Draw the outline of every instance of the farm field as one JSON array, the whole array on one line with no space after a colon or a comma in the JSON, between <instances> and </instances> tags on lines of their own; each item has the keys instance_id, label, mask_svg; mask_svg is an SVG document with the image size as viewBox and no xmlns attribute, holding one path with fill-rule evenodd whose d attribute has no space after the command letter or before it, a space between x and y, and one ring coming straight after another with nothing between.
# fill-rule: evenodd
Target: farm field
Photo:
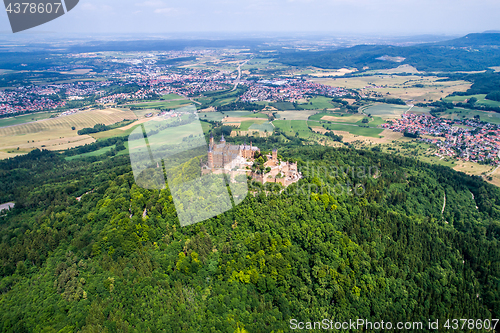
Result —
<instances>
[{"instance_id":1,"label":"farm field","mask_svg":"<svg viewBox=\"0 0 500 333\"><path fill-rule=\"evenodd\" d=\"M333 112L322 112L311 115L308 119L308 120L312 120L319 121L325 116L337 117L342 117L350 115L350 114L345 113Z\"/></svg>"},{"instance_id":2,"label":"farm field","mask_svg":"<svg viewBox=\"0 0 500 333\"><path fill-rule=\"evenodd\" d=\"M337 103L333 102L331 98L328 98L323 96L320 96L312 98L306 103L300 104L298 104L298 108L311 110L312 109L327 109L336 108L338 107Z\"/></svg>"},{"instance_id":3,"label":"farm field","mask_svg":"<svg viewBox=\"0 0 500 333\"><path fill-rule=\"evenodd\" d=\"M500 124L500 113L485 111L467 109L459 108L455 108L439 114L440 117L447 119L453 119L451 120L466 118L474 118L474 116L479 116L480 120L491 123L496 124Z\"/></svg>"},{"instance_id":4,"label":"farm field","mask_svg":"<svg viewBox=\"0 0 500 333\"><path fill-rule=\"evenodd\" d=\"M1 118L0 121L0 128L3 127L17 125L32 122L50 118L50 116L57 114L58 113L52 112L38 112L40 113L35 113L24 115L13 117L5 118Z\"/></svg>"},{"instance_id":5,"label":"farm field","mask_svg":"<svg viewBox=\"0 0 500 333\"><path fill-rule=\"evenodd\" d=\"M447 96L453 92L458 91L463 92L470 88L471 83L464 81L437 81L444 78L433 76L405 75L371 75L369 76L361 76L349 78L323 78L313 79L314 82L338 87L361 90L366 94L374 93L393 98L399 98L406 100L410 99L420 101L438 100Z\"/></svg>"},{"instance_id":6,"label":"farm field","mask_svg":"<svg viewBox=\"0 0 500 333\"><path fill-rule=\"evenodd\" d=\"M258 102L258 104L265 105L269 105L281 111L290 110L294 110L295 108L292 102L275 102L270 104L266 102Z\"/></svg>"},{"instance_id":7,"label":"farm field","mask_svg":"<svg viewBox=\"0 0 500 333\"><path fill-rule=\"evenodd\" d=\"M309 128L308 121L300 120L276 120L272 122L275 126L275 127L288 134L289 135L294 135L299 134L298 136L302 138L308 139L314 134ZM311 122L319 125L319 122Z\"/></svg>"},{"instance_id":8,"label":"farm field","mask_svg":"<svg viewBox=\"0 0 500 333\"><path fill-rule=\"evenodd\" d=\"M370 71L366 71L365 73L370 74L382 74L411 73L416 74L420 73L416 68L410 65L406 64L393 68L389 69L379 69Z\"/></svg>"},{"instance_id":9,"label":"farm field","mask_svg":"<svg viewBox=\"0 0 500 333\"><path fill-rule=\"evenodd\" d=\"M321 121L326 122L340 123L357 124L361 124L361 123L364 118L368 118L368 117L361 114L358 114L354 115L347 115L343 116L337 115L326 115L320 118Z\"/></svg>"},{"instance_id":10,"label":"farm field","mask_svg":"<svg viewBox=\"0 0 500 333\"><path fill-rule=\"evenodd\" d=\"M274 129L274 128L269 122L265 122L263 123L254 123L247 128L250 130L258 130L263 132L267 131L272 133Z\"/></svg>"},{"instance_id":11,"label":"farm field","mask_svg":"<svg viewBox=\"0 0 500 333\"><path fill-rule=\"evenodd\" d=\"M249 111L224 111L222 112L202 112L198 113L199 118L203 120L215 121L234 122L238 122L241 120L235 120L235 118L245 118L244 120L248 120L246 118L254 118L263 119L267 120L268 117L264 114L260 113L256 113Z\"/></svg>"},{"instance_id":12,"label":"farm field","mask_svg":"<svg viewBox=\"0 0 500 333\"><path fill-rule=\"evenodd\" d=\"M135 108L159 109L173 109L182 107L191 104L191 101L187 100L173 101L161 101L145 103L131 104L128 105Z\"/></svg>"},{"instance_id":13,"label":"farm field","mask_svg":"<svg viewBox=\"0 0 500 333\"><path fill-rule=\"evenodd\" d=\"M28 152L34 149L62 150L79 146L94 142L96 139L88 135L77 135L77 131L82 128L91 127L99 123L107 125L111 125L126 119L137 119L133 112L116 109L105 109L103 110L94 110L81 112L71 115L61 117L42 120L35 122L0 128L0 151L2 151L0 158L5 158L17 155L21 152ZM75 126L75 130L71 129Z\"/></svg>"},{"instance_id":14,"label":"farm field","mask_svg":"<svg viewBox=\"0 0 500 333\"><path fill-rule=\"evenodd\" d=\"M311 119L312 115L318 114L318 111L314 110L303 110L301 111L277 111L276 114L276 119L283 120L306 120Z\"/></svg>"},{"instance_id":15,"label":"farm field","mask_svg":"<svg viewBox=\"0 0 500 333\"><path fill-rule=\"evenodd\" d=\"M500 106L500 102L495 101L486 99L485 100L486 94L476 94L478 95L457 96L452 96L444 98L443 100L449 102L464 102L469 99L473 97L477 98L477 100L476 104L488 106Z\"/></svg>"},{"instance_id":16,"label":"farm field","mask_svg":"<svg viewBox=\"0 0 500 333\"><path fill-rule=\"evenodd\" d=\"M161 99L164 100L176 100L180 99L183 100L187 100L186 97L180 95L174 94L165 94L167 95L162 95Z\"/></svg>"},{"instance_id":17,"label":"farm field","mask_svg":"<svg viewBox=\"0 0 500 333\"><path fill-rule=\"evenodd\" d=\"M102 110L95 110L79 112L71 115L60 117L47 119L33 123L22 124L15 126L0 128L0 137L5 136L9 136L22 135L48 131L53 132L64 132L68 131L74 133L80 129L88 127L92 127L96 124L100 124L111 125L126 119L132 120L137 118L133 112L114 109L106 109ZM72 130L71 126L75 126L75 130Z\"/></svg>"},{"instance_id":18,"label":"farm field","mask_svg":"<svg viewBox=\"0 0 500 333\"><path fill-rule=\"evenodd\" d=\"M385 120L389 119L393 119L400 118L402 114L403 114L409 110L410 113L426 113L431 110L427 108L416 107L412 107L410 111L410 106L403 105L385 104L381 103L377 103L366 107L361 108L362 112L368 115L377 116Z\"/></svg>"},{"instance_id":19,"label":"farm field","mask_svg":"<svg viewBox=\"0 0 500 333\"><path fill-rule=\"evenodd\" d=\"M328 69L312 68L314 69L305 70L301 72L297 72L297 74L308 74L311 76L315 77L336 76L343 76L343 75L352 73L358 70L354 69L349 69L345 68L337 69Z\"/></svg>"},{"instance_id":20,"label":"farm field","mask_svg":"<svg viewBox=\"0 0 500 333\"><path fill-rule=\"evenodd\" d=\"M354 135L364 136L368 137L379 138L381 133L383 132L383 129L374 128L370 127L366 128L367 127L360 127L356 125L346 124L327 124L326 123L325 128L334 131L343 131L348 132Z\"/></svg>"},{"instance_id":21,"label":"farm field","mask_svg":"<svg viewBox=\"0 0 500 333\"><path fill-rule=\"evenodd\" d=\"M213 121L223 121L221 120L225 117L219 112L202 112L204 113L199 113L199 118L204 120Z\"/></svg>"},{"instance_id":22,"label":"farm field","mask_svg":"<svg viewBox=\"0 0 500 333\"><path fill-rule=\"evenodd\" d=\"M257 127L266 123L268 123L267 121L263 120L245 120L240 122L240 130L245 131L249 130L251 126L256 125ZM272 129L272 125L269 124L270 127L271 125L271 131ZM254 127L253 129L259 129ZM236 119L238 118L233 118Z\"/></svg>"}]
</instances>

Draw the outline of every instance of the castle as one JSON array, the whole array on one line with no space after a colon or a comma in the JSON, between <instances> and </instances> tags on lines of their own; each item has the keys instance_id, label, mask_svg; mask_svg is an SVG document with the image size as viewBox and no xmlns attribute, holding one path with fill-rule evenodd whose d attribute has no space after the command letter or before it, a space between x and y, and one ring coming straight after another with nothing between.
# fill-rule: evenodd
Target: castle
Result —
<instances>
[{"instance_id":1,"label":"castle","mask_svg":"<svg viewBox=\"0 0 500 333\"><path fill-rule=\"evenodd\" d=\"M232 178L236 175L241 174L250 175L253 179L262 183L270 182L273 183L279 183L285 187L299 180L302 177L297 168L297 163L288 162L279 160L277 150L274 148L271 155L266 155L267 159L263 166L265 171L262 173L252 171L252 167L254 163L256 154L260 153L260 149L250 144L235 145L227 144L223 135L218 144L215 144L213 135L211 135L208 151L208 162L202 166L202 174L213 173L223 173L230 174Z\"/></svg>"}]
</instances>

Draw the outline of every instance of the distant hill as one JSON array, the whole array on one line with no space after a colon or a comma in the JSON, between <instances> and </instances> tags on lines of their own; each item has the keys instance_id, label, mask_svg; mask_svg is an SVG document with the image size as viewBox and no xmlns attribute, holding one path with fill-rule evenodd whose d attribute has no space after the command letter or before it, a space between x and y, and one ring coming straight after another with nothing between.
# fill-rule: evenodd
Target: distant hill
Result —
<instances>
[{"instance_id":1,"label":"distant hill","mask_svg":"<svg viewBox=\"0 0 500 333\"><path fill-rule=\"evenodd\" d=\"M392 68L396 67L396 63L389 60L403 57L403 61L397 63L397 65L408 64L413 66L422 71L474 71L485 70L492 66L500 66L500 33L473 33L460 38L434 43L421 44L412 46L362 45L331 51L316 52L304 51L290 51L281 53L276 60L285 64L299 66L315 66L321 68L332 68L353 67L359 70L366 66L372 69ZM475 51L471 52L472 47Z\"/></svg>"},{"instance_id":2,"label":"distant hill","mask_svg":"<svg viewBox=\"0 0 500 333\"><path fill-rule=\"evenodd\" d=\"M484 33L472 33L460 38L450 40L437 43L435 44L442 45L452 46L459 47L475 47L496 46L500 46L500 32L486 32Z\"/></svg>"}]
</instances>

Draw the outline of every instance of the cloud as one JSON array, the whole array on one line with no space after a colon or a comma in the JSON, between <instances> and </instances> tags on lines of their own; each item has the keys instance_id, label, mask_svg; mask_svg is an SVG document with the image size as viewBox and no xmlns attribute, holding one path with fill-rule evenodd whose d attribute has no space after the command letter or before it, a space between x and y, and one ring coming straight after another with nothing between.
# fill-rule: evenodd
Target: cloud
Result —
<instances>
[{"instance_id":1,"label":"cloud","mask_svg":"<svg viewBox=\"0 0 500 333\"><path fill-rule=\"evenodd\" d=\"M97 5L90 3L87 2L87 3L82 4L81 8L84 10L91 11L111 11L113 8L111 6L107 5Z\"/></svg>"},{"instance_id":2,"label":"cloud","mask_svg":"<svg viewBox=\"0 0 500 333\"><path fill-rule=\"evenodd\" d=\"M149 0L144 2L136 4L137 6L150 7L160 7L165 6L165 3L163 1L159 0Z\"/></svg>"},{"instance_id":3,"label":"cloud","mask_svg":"<svg viewBox=\"0 0 500 333\"><path fill-rule=\"evenodd\" d=\"M90 3L85 3L81 5L81 8L85 10L88 10L93 11L97 10L97 7L94 5Z\"/></svg>"},{"instance_id":4,"label":"cloud","mask_svg":"<svg viewBox=\"0 0 500 333\"><path fill-rule=\"evenodd\" d=\"M178 11L174 8L170 8L164 7L166 8L159 8L154 11L157 14L171 14L176 12Z\"/></svg>"}]
</instances>

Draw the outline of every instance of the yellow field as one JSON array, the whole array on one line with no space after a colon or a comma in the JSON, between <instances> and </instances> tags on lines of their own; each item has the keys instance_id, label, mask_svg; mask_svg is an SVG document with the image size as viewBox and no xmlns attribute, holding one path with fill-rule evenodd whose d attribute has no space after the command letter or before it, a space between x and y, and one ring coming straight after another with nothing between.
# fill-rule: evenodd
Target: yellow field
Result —
<instances>
[{"instance_id":1,"label":"yellow field","mask_svg":"<svg viewBox=\"0 0 500 333\"><path fill-rule=\"evenodd\" d=\"M88 127L92 127L96 124L100 124L110 125L126 119L138 119L132 111L126 111L115 109L105 109L103 110L95 110L79 112L78 113L66 116L41 120L36 122L0 128L0 137L20 135L50 131L51 132L65 132L75 133L71 128L73 126L78 130Z\"/></svg>"},{"instance_id":2,"label":"yellow field","mask_svg":"<svg viewBox=\"0 0 500 333\"><path fill-rule=\"evenodd\" d=\"M416 68L410 65L406 64L405 65L401 65L395 68L389 69L384 69L369 71L366 73L381 73L386 74L405 73L420 73Z\"/></svg>"},{"instance_id":3,"label":"yellow field","mask_svg":"<svg viewBox=\"0 0 500 333\"><path fill-rule=\"evenodd\" d=\"M392 143L392 141L396 140L401 142L406 141L411 141L411 138L404 137L402 133L392 131L386 129L380 133L381 138L374 138L361 136L352 134L348 132L334 131L335 134L343 136L343 142L350 142L359 141L363 143L372 144L383 144Z\"/></svg>"},{"instance_id":4,"label":"yellow field","mask_svg":"<svg viewBox=\"0 0 500 333\"><path fill-rule=\"evenodd\" d=\"M61 150L75 147L95 142L95 139L88 135L77 135L77 131L82 128L91 127L99 123L109 125L119 122L125 119L137 119L133 112L129 111L114 109L104 109L81 112L71 115L43 120L32 123L0 128L0 158L6 158L16 156L23 152L28 152L35 148L53 150ZM74 125L75 130L71 130Z\"/></svg>"},{"instance_id":5,"label":"yellow field","mask_svg":"<svg viewBox=\"0 0 500 333\"><path fill-rule=\"evenodd\" d=\"M459 161L453 169L457 171L460 171L466 173L470 175L478 175L478 176L489 172L495 169L493 167L489 165L482 165L475 163L471 162Z\"/></svg>"},{"instance_id":6,"label":"yellow field","mask_svg":"<svg viewBox=\"0 0 500 333\"><path fill-rule=\"evenodd\" d=\"M324 116L320 119L327 121L336 122L343 122L354 123L361 120L366 117L363 115L352 115L343 117L328 116Z\"/></svg>"},{"instance_id":7,"label":"yellow field","mask_svg":"<svg viewBox=\"0 0 500 333\"><path fill-rule=\"evenodd\" d=\"M346 68L342 68L338 70L328 70L316 69L314 73L308 74L315 77L335 76L342 76L348 73L351 73L357 71L355 70L351 70Z\"/></svg>"},{"instance_id":8,"label":"yellow field","mask_svg":"<svg viewBox=\"0 0 500 333\"><path fill-rule=\"evenodd\" d=\"M350 78L323 78L313 79L314 82L338 87L342 87L350 89L357 89L361 90L363 94L367 95L376 94L381 94L385 97L408 99L412 99L417 101L432 100L437 100L450 94L455 91L465 91L470 88L471 84L465 81L435 82L441 78L433 76L426 77L422 76L401 76L379 75ZM423 84L423 88L414 87L415 84ZM368 86L377 86L382 88L364 88Z\"/></svg>"},{"instance_id":9,"label":"yellow field","mask_svg":"<svg viewBox=\"0 0 500 333\"><path fill-rule=\"evenodd\" d=\"M223 118L222 121L224 124L229 123L228 125L231 124L238 124L244 121L254 120L254 119L258 120L262 120L262 122L266 121L262 118L257 118L239 117L225 117L227 118Z\"/></svg>"}]
</instances>

